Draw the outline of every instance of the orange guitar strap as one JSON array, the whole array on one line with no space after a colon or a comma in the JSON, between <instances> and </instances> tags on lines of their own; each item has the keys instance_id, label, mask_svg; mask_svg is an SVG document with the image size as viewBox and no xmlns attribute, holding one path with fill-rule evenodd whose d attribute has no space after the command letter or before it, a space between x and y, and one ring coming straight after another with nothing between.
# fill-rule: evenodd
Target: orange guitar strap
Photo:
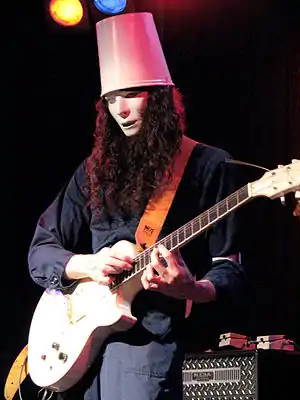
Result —
<instances>
[{"instance_id":1,"label":"orange guitar strap","mask_svg":"<svg viewBox=\"0 0 300 400\"><path fill-rule=\"evenodd\" d=\"M160 198L156 200L151 198L150 199L137 228L135 236L136 244L139 250L142 251L148 248L156 242L169 210L182 177L187 163L191 153L197 142L185 136L183 136L180 152L175 160L172 179ZM192 300L186 300L186 306L185 317L187 318L190 314L192 306Z\"/></svg>"},{"instance_id":2,"label":"orange guitar strap","mask_svg":"<svg viewBox=\"0 0 300 400\"><path fill-rule=\"evenodd\" d=\"M184 172L185 168L191 153L197 142L185 136L183 136L180 152L175 159L174 168L172 179L164 191L161 197L157 199L150 198L147 206L137 228L135 235L136 243L140 251L144 250L152 245L156 242L169 210Z\"/></svg>"},{"instance_id":3,"label":"orange guitar strap","mask_svg":"<svg viewBox=\"0 0 300 400\"><path fill-rule=\"evenodd\" d=\"M21 384L27 376L28 372L28 365L27 361L28 349L28 345L26 345L19 354L15 360L9 372L6 382L4 390L4 396L6 400L11 400L13 399Z\"/></svg>"}]
</instances>

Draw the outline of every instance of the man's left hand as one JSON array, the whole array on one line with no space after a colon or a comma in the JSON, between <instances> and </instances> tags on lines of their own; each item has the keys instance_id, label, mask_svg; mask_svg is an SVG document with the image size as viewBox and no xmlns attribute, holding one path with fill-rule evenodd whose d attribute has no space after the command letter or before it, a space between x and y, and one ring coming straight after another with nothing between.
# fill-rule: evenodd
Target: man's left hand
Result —
<instances>
[{"instance_id":1,"label":"man's left hand","mask_svg":"<svg viewBox=\"0 0 300 400\"><path fill-rule=\"evenodd\" d=\"M196 289L196 282L183 260L178 250L171 252L163 245L159 244L151 253L151 263L146 268L141 278L144 289L149 290L158 291L175 298L182 299L188 299Z\"/></svg>"}]
</instances>

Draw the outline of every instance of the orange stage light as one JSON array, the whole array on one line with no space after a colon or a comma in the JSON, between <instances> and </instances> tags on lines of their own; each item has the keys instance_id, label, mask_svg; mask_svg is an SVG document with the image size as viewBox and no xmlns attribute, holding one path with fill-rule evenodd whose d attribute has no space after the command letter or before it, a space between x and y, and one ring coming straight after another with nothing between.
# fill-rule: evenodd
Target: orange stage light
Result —
<instances>
[{"instance_id":1,"label":"orange stage light","mask_svg":"<svg viewBox=\"0 0 300 400\"><path fill-rule=\"evenodd\" d=\"M83 9L82 5L79 0L51 0L49 7L50 14L53 19L59 24L63 26L73 26L78 24L82 20L83 16Z\"/></svg>"}]
</instances>

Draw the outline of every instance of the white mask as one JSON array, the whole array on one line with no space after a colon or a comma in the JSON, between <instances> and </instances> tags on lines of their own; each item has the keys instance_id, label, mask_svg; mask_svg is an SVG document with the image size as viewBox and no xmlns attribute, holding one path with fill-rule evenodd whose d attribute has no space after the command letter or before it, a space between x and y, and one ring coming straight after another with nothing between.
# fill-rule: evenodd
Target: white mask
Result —
<instances>
[{"instance_id":1,"label":"white mask","mask_svg":"<svg viewBox=\"0 0 300 400\"><path fill-rule=\"evenodd\" d=\"M121 90L119 91L112 92L105 97L108 103L108 107L109 111L120 127L123 132L126 136L132 136L138 134L140 131L143 119L143 113L147 107L149 95L147 91Z\"/></svg>"}]
</instances>

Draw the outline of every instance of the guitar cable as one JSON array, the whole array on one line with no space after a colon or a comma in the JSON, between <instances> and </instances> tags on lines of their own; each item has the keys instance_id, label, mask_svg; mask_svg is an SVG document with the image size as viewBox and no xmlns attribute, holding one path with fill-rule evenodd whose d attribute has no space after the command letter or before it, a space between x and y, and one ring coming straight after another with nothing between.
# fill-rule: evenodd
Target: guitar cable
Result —
<instances>
[{"instance_id":1,"label":"guitar cable","mask_svg":"<svg viewBox=\"0 0 300 400\"><path fill-rule=\"evenodd\" d=\"M50 400L53 394L53 391L50 391L49 396L50 397L47 397L48 393L48 390L43 388L39 390L38 395L38 399L41 392L42 394L43 389L44 391L43 395L41 399L42 400Z\"/></svg>"},{"instance_id":2,"label":"guitar cable","mask_svg":"<svg viewBox=\"0 0 300 400\"><path fill-rule=\"evenodd\" d=\"M260 169L267 171L270 171L270 169L263 167L259 165L254 164L242 161L228 158L226 158L225 161L227 163L238 164L248 166L254 167Z\"/></svg>"}]
</instances>

